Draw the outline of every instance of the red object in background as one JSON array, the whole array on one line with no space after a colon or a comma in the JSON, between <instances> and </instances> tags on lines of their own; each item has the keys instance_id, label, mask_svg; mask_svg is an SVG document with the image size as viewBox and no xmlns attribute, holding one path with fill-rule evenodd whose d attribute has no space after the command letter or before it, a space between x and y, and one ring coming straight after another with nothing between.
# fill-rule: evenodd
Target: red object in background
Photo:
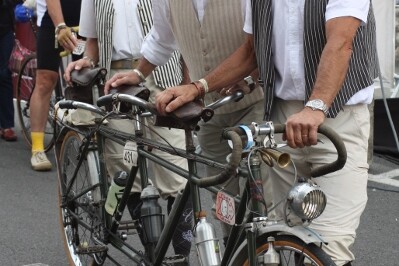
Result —
<instances>
[{"instance_id":1,"label":"red object in background","mask_svg":"<svg viewBox=\"0 0 399 266\"><path fill-rule=\"evenodd\" d=\"M16 39L18 39L22 45L32 51L36 51L36 38L35 34L36 30L36 21L31 21L33 22L23 22L25 23L16 22Z\"/></svg>"},{"instance_id":2,"label":"red object in background","mask_svg":"<svg viewBox=\"0 0 399 266\"><path fill-rule=\"evenodd\" d=\"M30 50L35 52L36 50L36 37L35 32L37 31L36 20L31 21L33 22L16 22L16 29L15 31L16 39L18 39L21 45ZM15 97L18 75L17 73L13 73L12 79L13 83L14 91L14 97ZM22 84L22 87L25 87L25 84Z\"/></svg>"}]
</instances>

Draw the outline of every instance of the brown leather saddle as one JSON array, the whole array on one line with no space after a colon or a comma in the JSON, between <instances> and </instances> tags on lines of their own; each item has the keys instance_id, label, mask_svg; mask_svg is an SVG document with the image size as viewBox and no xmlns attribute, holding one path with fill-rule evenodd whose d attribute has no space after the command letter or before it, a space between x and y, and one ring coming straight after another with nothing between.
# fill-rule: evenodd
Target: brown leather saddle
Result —
<instances>
[{"instance_id":1,"label":"brown leather saddle","mask_svg":"<svg viewBox=\"0 0 399 266\"><path fill-rule=\"evenodd\" d=\"M93 93L92 91L95 84L98 88L100 96L104 95L103 88L104 82L106 77L107 71L105 68L101 68L97 67L98 68L84 68L80 70L73 70L71 73L71 78L72 86L68 86L65 90L65 99L83 102L93 104Z\"/></svg>"}]
</instances>

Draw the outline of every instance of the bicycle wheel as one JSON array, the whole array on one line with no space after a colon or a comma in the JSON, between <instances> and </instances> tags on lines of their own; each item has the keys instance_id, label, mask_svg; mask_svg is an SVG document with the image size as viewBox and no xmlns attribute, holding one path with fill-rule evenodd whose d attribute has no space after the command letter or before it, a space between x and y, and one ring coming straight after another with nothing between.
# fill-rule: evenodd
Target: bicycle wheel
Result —
<instances>
[{"instance_id":1,"label":"bicycle wheel","mask_svg":"<svg viewBox=\"0 0 399 266\"><path fill-rule=\"evenodd\" d=\"M36 76L36 55L29 55L24 61L18 74L17 83L16 96L17 106L17 110L19 122L21 128L22 134L27 143L30 148L32 144L31 137L30 114L30 102L31 96L35 86ZM53 126L52 119L48 119L45 129L44 147L46 152L51 149L54 142L53 133ZM54 102L55 96L53 92L51 101Z\"/></svg>"},{"instance_id":2,"label":"bicycle wheel","mask_svg":"<svg viewBox=\"0 0 399 266\"><path fill-rule=\"evenodd\" d=\"M98 176L98 160L97 156L94 152L90 152L77 171L76 178L73 178L73 174L78 167L79 149L82 142L81 136L77 133L73 131L69 131L66 135L61 146L59 162L59 195L60 205L59 209L61 229L67 255L70 265L101 265L106 257L107 247L99 243L104 238L104 216L102 196Z\"/></svg>"},{"instance_id":3,"label":"bicycle wheel","mask_svg":"<svg viewBox=\"0 0 399 266\"><path fill-rule=\"evenodd\" d=\"M280 258L280 265L313 266L326 266L335 265L331 258L319 247L314 244L307 244L294 236L288 235L274 235L275 240L274 247ZM233 266L244 265L248 265L248 248L246 244L242 244L237 250L228 264ZM256 253L258 258L267 252L269 245L267 239L271 234L265 234L258 237L257 242L257 248ZM258 265L263 265L258 260Z\"/></svg>"}]
</instances>

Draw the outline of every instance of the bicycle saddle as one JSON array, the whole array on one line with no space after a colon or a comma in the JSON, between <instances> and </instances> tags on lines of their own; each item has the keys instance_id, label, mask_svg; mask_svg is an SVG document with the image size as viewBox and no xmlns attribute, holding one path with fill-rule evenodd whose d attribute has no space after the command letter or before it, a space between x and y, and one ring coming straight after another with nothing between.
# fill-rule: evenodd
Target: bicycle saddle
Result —
<instances>
[{"instance_id":1,"label":"bicycle saddle","mask_svg":"<svg viewBox=\"0 0 399 266\"><path fill-rule=\"evenodd\" d=\"M154 121L154 125L157 126L173 128L182 129L195 129L198 123L201 119L205 122L209 121L212 117L214 113L213 109L205 108L201 100L196 101L187 103L166 116L156 115Z\"/></svg>"},{"instance_id":2,"label":"bicycle saddle","mask_svg":"<svg viewBox=\"0 0 399 266\"><path fill-rule=\"evenodd\" d=\"M68 86L65 90L65 99L83 102L93 104L93 94L92 89L94 85L100 85L105 78L108 71L104 68L84 68L80 70L75 70L71 71L71 78L72 86ZM102 89L99 88L100 94L102 94Z\"/></svg>"}]
</instances>

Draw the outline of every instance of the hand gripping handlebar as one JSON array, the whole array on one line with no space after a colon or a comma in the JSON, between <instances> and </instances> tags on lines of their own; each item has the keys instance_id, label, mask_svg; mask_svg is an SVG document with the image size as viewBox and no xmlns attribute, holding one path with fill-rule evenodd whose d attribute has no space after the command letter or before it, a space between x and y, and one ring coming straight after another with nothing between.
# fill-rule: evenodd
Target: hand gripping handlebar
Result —
<instances>
[{"instance_id":1,"label":"hand gripping handlebar","mask_svg":"<svg viewBox=\"0 0 399 266\"><path fill-rule=\"evenodd\" d=\"M336 160L328 164L312 169L310 175L313 177L319 177L335 171L337 171L343 168L345 164L347 159L347 155L346 148L342 140L336 132L329 127L323 124L318 127L318 133L320 133L327 137L333 144L337 151L338 156ZM243 129L239 127L235 127L231 128L227 128L223 133L223 138L229 138L229 132L233 131L234 132L241 136L246 135ZM285 125L281 124L275 124L274 127L274 133L285 133ZM256 134L256 129L254 125L250 125L247 127L251 130L252 134ZM269 134L266 129L263 133Z\"/></svg>"}]
</instances>

